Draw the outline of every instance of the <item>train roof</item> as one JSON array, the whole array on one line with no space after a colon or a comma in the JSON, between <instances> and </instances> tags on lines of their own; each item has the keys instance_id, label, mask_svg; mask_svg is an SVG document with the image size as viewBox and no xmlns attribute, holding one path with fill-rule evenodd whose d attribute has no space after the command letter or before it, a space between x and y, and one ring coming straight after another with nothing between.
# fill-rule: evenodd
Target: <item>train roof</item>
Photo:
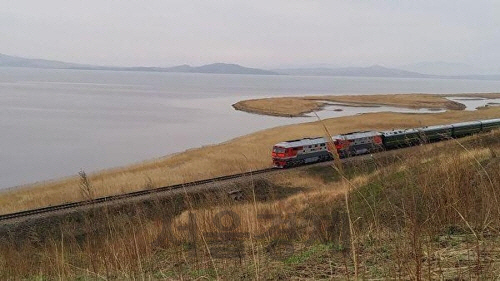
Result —
<instances>
[{"instance_id":1,"label":"train roof","mask_svg":"<svg viewBox=\"0 0 500 281\"><path fill-rule=\"evenodd\" d=\"M432 130L443 129L450 129L454 127L481 125L481 123L489 124L492 123L500 123L500 119L489 119L485 120L481 120L464 122L455 123L447 125L439 125L422 127L418 128L404 129L396 129L389 131L384 131L381 133L385 136L390 135L394 135L411 133L415 132Z\"/></svg>"},{"instance_id":2,"label":"train roof","mask_svg":"<svg viewBox=\"0 0 500 281\"><path fill-rule=\"evenodd\" d=\"M427 131L443 129L452 129L452 125L434 125L432 126L428 126L417 128L416 129L418 130Z\"/></svg>"},{"instance_id":3,"label":"train roof","mask_svg":"<svg viewBox=\"0 0 500 281\"><path fill-rule=\"evenodd\" d=\"M453 125L436 125L432 126L428 126L416 128L404 129L394 129L390 131L384 131L381 133L385 136L392 135L406 134L411 133L417 133L423 131L429 131L443 129L451 129Z\"/></svg>"},{"instance_id":4,"label":"train roof","mask_svg":"<svg viewBox=\"0 0 500 281\"><path fill-rule=\"evenodd\" d=\"M363 138L372 137L376 136L381 135L381 133L376 131L361 131L359 132L353 132L346 134L342 134L334 136L332 136L333 139L337 139L348 140Z\"/></svg>"},{"instance_id":5,"label":"train roof","mask_svg":"<svg viewBox=\"0 0 500 281\"><path fill-rule=\"evenodd\" d=\"M322 137L317 138L307 138L287 141L281 142L274 145L277 146L287 148L314 145L328 142ZM381 135L381 133L376 131L364 131L360 132L354 132L332 136L332 139L352 140L355 139L371 137Z\"/></svg>"},{"instance_id":6,"label":"train roof","mask_svg":"<svg viewBox=\"0 0 500 281\"><path fill-rule=\"evenodd\" d=\"M338 139L349 140L368 137L373 137L378 135L382 135L386 136L403 134L414 133L418 133L422 131L434 130L441 129L450 129L454 126L481 125L481 123L486 124L496 123L500 123L500 118L495 119L490 119L473 121L456 123L447 125L438 125L422 127L418 128L400 129L395 129L388 131L384 131L380 132L376 131L365 131L355 132L343 134L332 136L333 139ZM321 137L315 138L309 138L299 139L281 142L275 145L286 148L295 147L314 145L319 144L326 143L325 138Z\"/></svg>"},{"instance_id":7,"label":"train roof","mask_svg":"<svg viewBox=\"0 0 500 281\"><path fill-rule=\"evenodd\" d=\"M487 120L482 120L480 121L472 121L456 123L451 124L451 126L462 126L477 125L481 125L482 122L489 121Z\"/></svg>"},{"instance_id":8,"label":"train roof","mask_svg":"<svg viewBox=\"0 0 500 281\"><path fill-rule=\"evenodd\" d=\"M281 142L275 145L276 146L287 148L294 147L306 146L311 145L321 144L326 142L324 138L323 137L320 137L316 138L308 138L293 140Z\"/></svg>"},{"instance_id":9,"label":"train roof","mask_svg":"<svg viewBox=\"0 0 500 281\"><path fill-rule=\"evenodd\" d=\"M491 123L500 123L500 119L489 119L487 120L481 120L482 123L490 124Z\"/></svg>"},{"instance_id":10,"label":"train roof","mask_svg":"<svg viewBox=\"0 0 500 281\"><path fill-rule=\"evenodd\" d=\"M390 131L381 131L382 135L386 136L391 135L397 135L401 134L414 133L418 132L418 130L413 128L411 129L394 129Z\"/></svg>"}]
</instances>

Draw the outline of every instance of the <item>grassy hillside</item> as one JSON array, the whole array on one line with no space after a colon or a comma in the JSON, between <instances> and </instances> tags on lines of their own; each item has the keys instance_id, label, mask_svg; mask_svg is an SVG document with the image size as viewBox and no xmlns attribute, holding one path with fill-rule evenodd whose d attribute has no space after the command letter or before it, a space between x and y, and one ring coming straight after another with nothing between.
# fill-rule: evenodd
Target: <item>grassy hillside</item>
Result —
<instances>
[{"instance_id":1,"label":"grassy hillside","mask_svg":"<svg viewBox=\"0 0 500 281\"><path fill-rule=\"evenodd\" d=\"M405 279L419 280L438 279L451 280L496 278L500 273L500 203L500 131L487 134L416 147L392 153L379 154L349 162L342 166L307 167L299 170L286 171L267 179L257 179L232 187L241 191L242 196L235 200L224 191L207 193L179 195L171 198L132 206L113 207L76 214L63 218L54 218L41 223L28 222L13 228L4 226L0 230L0 279L78 279L82 280L159 279L211 280L298 279Z\"/></svg>"}]
</instances>

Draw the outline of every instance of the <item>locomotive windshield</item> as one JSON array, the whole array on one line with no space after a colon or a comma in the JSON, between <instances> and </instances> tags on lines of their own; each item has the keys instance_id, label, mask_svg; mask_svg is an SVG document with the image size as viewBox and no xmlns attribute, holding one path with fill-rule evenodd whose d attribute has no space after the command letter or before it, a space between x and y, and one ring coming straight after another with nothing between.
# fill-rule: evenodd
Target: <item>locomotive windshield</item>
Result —
<instances>
[{"instance_id":1,"label":"locomotive windshield","mask_svg":"<svg viewBox=\"0 0 500 281\"><path fill-rule=\"evenodd\" d=\"M278 153L284 153L285 151L285 149L281 147L275 147L277 146L273 147L273 152Z\"/></svg>"}]
</instances>

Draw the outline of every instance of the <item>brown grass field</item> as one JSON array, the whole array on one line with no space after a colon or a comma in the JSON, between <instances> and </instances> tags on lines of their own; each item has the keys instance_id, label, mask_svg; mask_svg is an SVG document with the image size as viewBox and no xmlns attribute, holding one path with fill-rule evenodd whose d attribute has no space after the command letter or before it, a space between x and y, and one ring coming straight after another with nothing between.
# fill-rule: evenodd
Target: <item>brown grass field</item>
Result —
<instances>
[{"instance_id":1,"label":"brown grass field","mask_svg":"<svg viewBox=\"0 0 500 281\"><path fill-rule=\"evenodd\" d=\"M11 227L0 225L0 279L5 280L274 280L484 280L496 279L500 273L500 130L490 133L399 150L394 153L377 154L336 167L324 166L284 171L266 180L251 180L239 187L245 192L243 198L235 201L222 192L179 195L173 198L128 206L111 206L36 223L31 222ZM372 116L390 118L397 124L419 124L414 115L378 114ZM472 117L447 113L434 122ZM382 119L358 126L385 126ZM317 124L303 124L304 128L316 128ZM330 127L339 120L328 121Z\"/></svg>"},{"instance_id":2,"label":"brown grass field","mask_svg":"<svg viewBox=\"0 0 500 281\"><path fill-rule=\"evenodd\" d=\"M381 153L347 162L340 166L313 166L284 171L263 179L250 179L231 188L241 189L242 197L234 201L224 189L194 193L187 193L130 205L114 205L10 225L0 223L0 280L270 280L278 279L287 280L386 280L488 280L498 278L500 272L500 130L489 133L386 153ZM324 134L323 124L333 134L358 130L403 128L500 117L500 107L490 107L479 111L451 110L447 112L427 114L373 113L274 128L247 135L216 145L194 149L174 155L126 167L104 171L89 175L89 185L83 185L79 177L46 182L2 193L0 199L1 213L84 199L86 195L100 196L211 177L270 166L270 150L273 144L283 140Z\"/></svg>"},{"instance_id":3,"label":"brown grass field","mask_svg":"<svg viewBox=\"0 0 500 281\"><path fill-rule=\"evenodd\" d=\"M270 152L272 145L284 140L323 135L323 129L317 121L303 124L284 126L261 131L237 138L224 143L189 150L173 155L124 167L97 172L89 175L93 197L97 197L174 184L203 179L263 168L271 166ZM442 113L424 114L374 113L324 120L331 134L343 133L360 130L378 130L413 127L437 124L443 124L461 121L494 118L500 117L500 108L493 107L478 111L458 111L454 110ZM79 176L34 184L12 190L0 193L0 213L6 213L86 199L81 189ZM422 102L428 106L428 99L435 99L425 94ZM416 97L407 97L406 102Z\"/></svg>"}]
</instances>

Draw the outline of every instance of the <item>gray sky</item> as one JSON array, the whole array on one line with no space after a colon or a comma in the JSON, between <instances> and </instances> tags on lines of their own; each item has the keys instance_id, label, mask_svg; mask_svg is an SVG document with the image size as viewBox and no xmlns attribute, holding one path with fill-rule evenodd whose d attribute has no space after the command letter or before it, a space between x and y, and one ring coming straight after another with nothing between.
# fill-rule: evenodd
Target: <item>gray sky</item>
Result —
<instances>
[{"instance_id":1,"label":"gray sky","mask_svg":"<svg viewBox=\"0 0 500 281\"><path fill-rule=\"evenodd\" d=\"M141 65L168 66L185 63L198 65L215 62L232 62L255 67L271 67L325 63L335 65L356 65L363 66L377 64L392 66L424 61L445 61L466 63L487 68L500 68L500 1L488 0L465 1L457 0L340 0L315 1L311 0L153 0L139 1L81 0L2 0L0 11L0 53L36 58L54 59L73 62L107 65Z\"/></svg>"}]
</instances>

